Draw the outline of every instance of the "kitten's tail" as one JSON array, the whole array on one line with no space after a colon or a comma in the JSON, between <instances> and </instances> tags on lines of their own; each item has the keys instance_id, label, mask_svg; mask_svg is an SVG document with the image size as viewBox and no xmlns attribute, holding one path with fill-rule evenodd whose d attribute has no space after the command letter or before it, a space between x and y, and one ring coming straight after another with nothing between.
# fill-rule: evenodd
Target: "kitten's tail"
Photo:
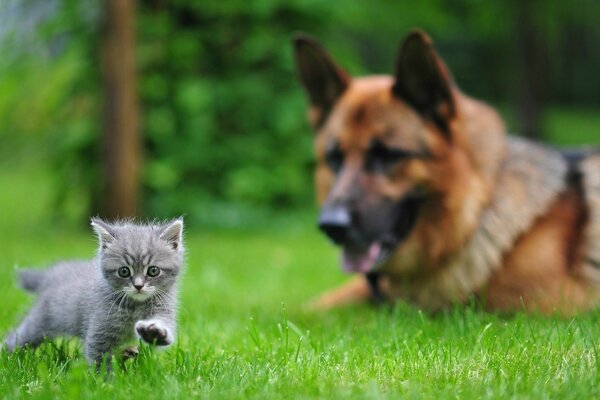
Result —
<instances>
[{"instance_id":1,"label":"kitten's tail","mask_svg":"<svg viewBox=\"0 0 600 400\"><path fill-rule=\"evenodd\" d=\"M22 288L30 292L36 293L39 289L46 276L46 270L30 269L18 269L19 279L19 283Z\"/></svg>"}]
</instances>

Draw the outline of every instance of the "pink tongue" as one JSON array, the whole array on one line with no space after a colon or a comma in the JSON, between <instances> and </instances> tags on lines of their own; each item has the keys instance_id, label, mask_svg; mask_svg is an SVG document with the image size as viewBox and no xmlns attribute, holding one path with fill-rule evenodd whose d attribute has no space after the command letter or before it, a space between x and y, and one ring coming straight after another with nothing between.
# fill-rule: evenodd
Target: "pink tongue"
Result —
<instances>
[{"instance_id":1,"label":"pink tongue","mask_svg":"<svg viewBox=\"0 0 600 400\"><path fill-rule=\"evenodd\" d=\"M381 247L378 243L374 243L367 248L361 249L348 249L344 248L342 255L342 263L344 271L351 273L369 273L374 267L381 249Z\"/></svg>"}]
</instances>

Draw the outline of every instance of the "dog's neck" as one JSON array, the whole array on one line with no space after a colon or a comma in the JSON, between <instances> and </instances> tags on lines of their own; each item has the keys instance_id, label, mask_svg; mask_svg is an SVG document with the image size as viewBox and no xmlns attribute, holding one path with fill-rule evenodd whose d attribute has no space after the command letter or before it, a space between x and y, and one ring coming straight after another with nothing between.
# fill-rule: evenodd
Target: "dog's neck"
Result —
<instances>
[{"instance_id":1,"label":"dog's neck","mask_svg":"<svg viewBox=\"0 0 600 400\"><path fill-rule=\"evenodd\" d=\"M501 166L491 202L483 208L477 218L478 223L473 232L462 244L462 248L452 257L431 265L421 264L417 268L426 268L428 273L416 275L404 287L410 292L401 294L425 309L436 310L453 303L461 303L484 286L494 272L498 269L507 250L511 248L521 234L531 227L539 216L544 214L550 207L558 194L566 188L567 163L558 152L530 144L524 139L510 138L508 142L507 155ZM390 271L391 280L406 281L408 277L399 275L394 276L394 271ZM413 256L413 261L422 262L423 258ZM544 171L533 175L531 171ZM421 249L424 255L429 249ZM510 191L514 196L506 196Z\"/></svg>"},{"instance_id":2,"label":"dog's neck","mask_svg":"<svg viewBox=\"0 0 600 400\"><path fill-rule=\"evenodd\" d=\"M426 220L422 223L419 243L426 243L426 249L423 255L425 264L438 264L445 261L447 257L459 251L478 228L481 215L493 199L499 175L502 171L502 166L507 158L507 142L504 123L494 109L479 101L462 94L459 90L455 88L454 97L460 100L456 115L449 124L453 133L451 148L447 155L448 159L442 164L446 167L439 174L452 174L442 181L448 182L448 187L440 188L440 196L424 207L423 215Z\"/></svg>"}]
</instances>

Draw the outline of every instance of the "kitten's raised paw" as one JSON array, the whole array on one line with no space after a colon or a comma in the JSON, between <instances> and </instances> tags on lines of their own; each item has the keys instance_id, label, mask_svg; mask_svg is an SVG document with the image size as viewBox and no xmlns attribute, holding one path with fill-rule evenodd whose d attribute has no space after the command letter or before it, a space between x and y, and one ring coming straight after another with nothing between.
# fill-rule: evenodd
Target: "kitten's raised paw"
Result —
<instances>
[{"instance_id":1,"label":"kitten's raised paw","mask_svg":"<svg viewBox=\"0 0 600 400\"><path fill-rule=\"evenodd\" d=\"M135 329L140 338L148 343L157 345L162 346L170 345L173 341L168 329L164 326L162 322L158 320L149 320L145 321L138 321L135 325Z\"/></svg>"}]
</instances>

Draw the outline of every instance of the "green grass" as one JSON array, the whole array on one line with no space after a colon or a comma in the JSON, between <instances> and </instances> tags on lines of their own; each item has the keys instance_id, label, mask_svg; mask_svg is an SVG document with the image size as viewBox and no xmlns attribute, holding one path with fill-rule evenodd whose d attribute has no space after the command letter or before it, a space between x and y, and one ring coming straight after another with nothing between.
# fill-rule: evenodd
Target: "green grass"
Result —
<instances>
[{"instance_id":1,"label":"green grass","mask_svg":"<svg viewBox=\"0 0 600 400\"><path fill-rule=\"evenodd\" d=\"M309 298L347 279L338 269L336 252L313 227L313 214L304 214L264 222L266 226L243 229L204 229L191 223L186 239L189 258L182 289L178 344L162 353L145 346L140 357L116 368L110 380L89 370L83 359L78 341L46 343L34 351L26 350L11 354L0 352L0 397L137 399L206 397L230 399L241 398L551 398L597 398L600 394L600 311L569 319L520 314L508 317L480 312L471 307L460 307L432 317L402 303L393 308L351 307L323 313L305 311L302 306ZM44 170L34 165L26 169L4 168L0 169L0 279L0 334L4 334L22 315L34 299L14 287L13 266L44 265L63 258L91 257L96 244L89 229L50 219L52 180ZM581 137L593 138L596 126L587 126L571 113L554 114L553 140L570 145L572 139L560 135L574 125Z\"/></svg>"},{"instance_id":2,"label":"green grass","mask_svg":"<svg viewBox=\"0 0 600 400\"><path fill-rule=\"evenodd\" d=\"M7 398L29 395L39 398L69 397L74 398L187 398L196 395L218 398L419 398L423 397L462 398L590 398L599 395L599 313L571 319L521 315L506 318L476 311L469 307L455 309L436 316L430 316L404 305L393 308L352 307L326 313L303 312L301 306L308 298L344 279L336 270L334 253L314 231L291 234L256 233L252 235L229 233L187 235L189 259L181 297L180 339L177 345L164 352L145 351L139 359L117 368L113 378L108 381L87 369L76 344L46 343L39 350L0 355L0 393ZM13 262L19 258L35 265L64 255L81 257L94 253L94 244L86 232L71 236L3 237L3 244L12 249L1 265L4 279L0 284L3 295L0 328L4 333L32 300L14 288L9 278Z\"/></svg>"},{"instance_id":3,"label":"green grass","mask_svg":"<svg viewBox=\"0 0 600 400\"><path fill-rule=\"evenodd\" d=\"M178 345L161 353L146 347L138 359L117 367L111 380L97 375L86 366L77 341L47 343L35 351L26 350L13 354L0 353L0 393L5 399L28 395L37 398L188 398L193 395L216 398L456 398L587 398L599 396L599 312L571 319L521 315L506 317L479 312L470 307L459 308L431 317L403 304L393 308L350 307L326 313L308 312L301 307L311 297L345 279L336 266L336 253L301 215L296 222L278 230L191 232L187 235L188 265L182 288ZM5 187L17 178L21 183L2 193L3 205L1 280L0 332L5 333L25 311L33 299L15 288L12 277L14 265L41 265L63 258L88 257L96 251L92 233L58 228L53 232L47 223L38 222L51 205L44 202L50 189L45 174L30 170L24 177L17 172L5 172L0 178ZM19 207L25 200L30 207Z\"/></svg>"}]
</instances>

